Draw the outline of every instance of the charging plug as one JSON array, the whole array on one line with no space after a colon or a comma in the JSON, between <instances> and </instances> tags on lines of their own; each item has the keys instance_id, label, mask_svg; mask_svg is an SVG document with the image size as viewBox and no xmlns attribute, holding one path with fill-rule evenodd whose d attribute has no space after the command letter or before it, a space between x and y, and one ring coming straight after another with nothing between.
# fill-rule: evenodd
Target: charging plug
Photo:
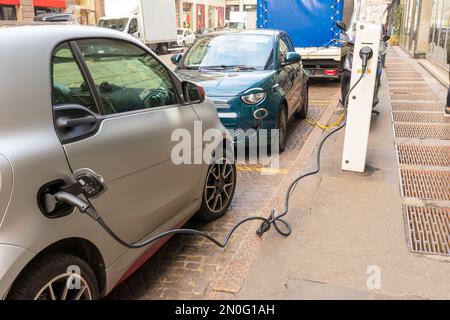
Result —
<instances>
[{"instance_id":1,"label":"charging plug","mask_svg":"<svg viewBox=\"0 0 450 320\"><path fill-rule=\"evenodd\" d=\"M373 56L373 52L372 48L366 46L362 48L359 53L360 57L362 60L362 69L363 73L367 68L368 66L368 62Z\"/></svg>"}]
</instances>

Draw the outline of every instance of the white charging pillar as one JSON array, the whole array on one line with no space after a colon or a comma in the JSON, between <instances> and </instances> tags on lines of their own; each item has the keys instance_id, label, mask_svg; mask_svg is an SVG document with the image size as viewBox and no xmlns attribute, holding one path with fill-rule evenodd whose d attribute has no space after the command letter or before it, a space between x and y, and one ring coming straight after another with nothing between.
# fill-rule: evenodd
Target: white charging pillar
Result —
<instances>
[{"instance_id":1,"label":"white charging pillar","mask_svg":"<svg viewBox=\"0 0 450 320\"><path fill-rule=\"evenodd\" d=\"M362 72L362 60L359 53L362 48L367 46L371 48L373 52L373 57L369 60L366 73L363 78L350 94L349 99L342 164L342 170L358 172L364 172L365 168L368 142L376 79L377 74L378 58L382 27L377 24L358 22L357 26L353 59L351 82L350 88L356 83L361 76Z\"/></svg>"}]
</instances>

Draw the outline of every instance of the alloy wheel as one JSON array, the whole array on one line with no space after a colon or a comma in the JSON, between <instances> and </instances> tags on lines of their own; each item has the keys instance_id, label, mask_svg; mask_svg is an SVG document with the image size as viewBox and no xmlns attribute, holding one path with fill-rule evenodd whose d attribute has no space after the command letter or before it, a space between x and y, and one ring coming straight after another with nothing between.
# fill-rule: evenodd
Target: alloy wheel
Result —
<instances>
[{"instance_id":1,"label":"alloy wheel","mask_svg":"<svg viewBox=\"0 0 450 320\"><path fill-rule=\"evenodd\" d=\"M34 298L34 300L93 300L92 296L91 291L85 279L79 275L73 273L68 272L59 275L53 278L44 285L39 291ZM78 288L71 289L70 287L73 282L79 285Z\"/></svg>"},{"instance_id":2,"label":"alloy wheel","mask_svg":"<svg viewBox=\"0 0 450 320\"><path fill-rule=\"evenodd\" d=\"M235 185L235 177L233 173L234 171L232 163L227 158L222 158L210 166L208 173L204 192L205 192L206 205L212 213L216 213L220 212L226 208L231 200Z\"/></svg>"}]
</instances>

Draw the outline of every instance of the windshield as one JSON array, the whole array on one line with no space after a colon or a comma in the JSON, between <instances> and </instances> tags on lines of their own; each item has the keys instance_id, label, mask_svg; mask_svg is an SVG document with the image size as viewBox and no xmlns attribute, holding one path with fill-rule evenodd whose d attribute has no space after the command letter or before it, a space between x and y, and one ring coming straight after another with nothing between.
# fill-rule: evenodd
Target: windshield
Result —
<instances>
[{"instance_id":1,"label":"windshield","mask_svg":"<svg viewBox=\"0 0 450 320\"><path fill-rule=\"evenodd\" d=\"M124 31L127 25L129 19L127 18L119 18L117 19L103 19L98 22L98 26L101 27L107 28L119 31Z\"/></svg>"},{"instance_id":2,"label":"windshield","mask_svg":"<svg viewBox=\"0 0 450 320\"><path fill-rule=\"evenodd\" d=\"M258 70L264 70L272 67L274 42L272 36L262 35L228 34L211 37L202 38L195 42L191 49L186 54L183 64L180 68L196 69L219 68L225 69L228 67L247 67Z\"/></svg>"},{"instance_id":3,"label":"windshield","mask_svg":"<svg viewBox=\"0 0 450 320\"><path fill-rule=\"evenodd\" d=\"M178 35L183 35L183 31L185 30L182 29L178 29L177 32Z\"/></svg>"}]
</instances>

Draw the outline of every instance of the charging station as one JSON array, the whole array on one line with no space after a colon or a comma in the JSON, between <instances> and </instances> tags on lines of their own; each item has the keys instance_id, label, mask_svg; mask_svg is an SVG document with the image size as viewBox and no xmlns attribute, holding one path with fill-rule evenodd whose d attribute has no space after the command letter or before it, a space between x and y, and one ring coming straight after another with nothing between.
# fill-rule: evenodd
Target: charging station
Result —
<instances>
[{"instance_id":1,"label":"charging station","mask_svg":"<svg viewBox=\"0 0 450 320\"><path fill-rule=\"evenodd\" d=\"M356 25L356 33L353 62L352 66L351 85L352 88L360 79L360 83L357 85L349 96L348 109L342 164L342 170L358 172L364 172L365 168L369 135L377 74L378 60L382 29L382 25L360 22ZM372 50L373 55L368 61L366 72L361 80L363 69L363 55L360 53L369 48Z\"/></svg>"}]
</instances>

